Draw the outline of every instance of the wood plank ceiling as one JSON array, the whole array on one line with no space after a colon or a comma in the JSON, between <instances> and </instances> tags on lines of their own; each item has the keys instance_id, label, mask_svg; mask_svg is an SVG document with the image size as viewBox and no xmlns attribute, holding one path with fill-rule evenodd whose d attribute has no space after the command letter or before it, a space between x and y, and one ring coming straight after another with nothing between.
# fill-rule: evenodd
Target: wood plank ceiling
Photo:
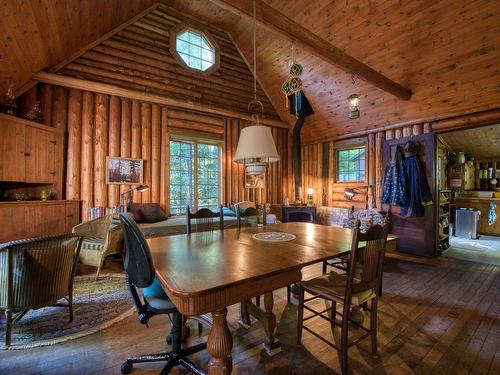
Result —
<instances>
[{"instance_id":1,"label":"wood plank ceiling","mask_svg":"<svg viewBox=\"0 0 500 375\"><path fill-rule=\"evenodd\" d=\"M500 26L500 2L488 0L461 2L450 0L432 0L410 1L391 0L363 2L356 1L306 0L265 0L269 5L364 63L414 92L410 101L400 100L356 78L353 86L351 75L306 52L297 50L296 58L304 67L303 80L306 92L316 113L306 120L302 133L304 141L319 140L344 134L373 129L386 125L413 121L417 122L499 107L500 99ZM281 84L287 77L289 66L292 62L290 42L263 29L257 32L258 65L257 72L263 86L276 103L283 103L277 107L283 119L287 118L284 98L280 91ZM227 12L206 1L188 0L171 0L171 4L178 9L195 14L206 21L218 24L231 32L236 43L247 57L251 57L251 23ZM357 120L347 119L347 98L352 92L360 95L361 117Z\"/></svg>"},{"instance_id":2,"label":"wood plank ceiling","mask_svg":"<svg viewBox=\"0 0 500 375\"><path fill-rule=\"evenodd\" d=\"M50 68L107 32L121 24L155 3L155 0L136 0L132 1L112 0L87 0L83 1L67 0L27 0L21 1L5 0L0 3L0 74L0 100L2 100L9 85L13 84L17 89L28 81L33 74L41 70Z\"/></svg>"},{"instance_id":3,"label":"wood plank ceiling","mask_svg":"<svg viewBox=\"0 0 500 375\"><path fill-rule=\"evenodd\" d=\"M414 93L410 101L400 100L356 78L353 86L351 75L298 48L295 57L304 67L303 79L306 92L316 113L307 119L303 132L304 141L319 140L348 133L354 134L386 125L413 121L418 122L500 107L500 27L498 21L500 14L500 2L488 0L457 2L453 0L423 0L419 1L379 0L369 2L318 0L313 2L306 0L265 0L269 5L369 66L409 89ZM53 66L87 44L143 10L155 1L149 0L128 1L110 0L106 1L90 0L85 1L27 0L22 2L4 1L1 6L0 94L4 94L9 81L21 86L36 72ZM275 105L281 117L293 124L294 118L288 115L280 88L288 73L288 67L292 62L290 42L268 31L259 30L257 34L259 80ZM208 0L169 0L163 2L208 23L212 23L230 32L247 60L251 60L251 23L214 5ZM361 95L361 117L357 120L348 120L346 99L352 92Z\"/></svg>"},{"instance_id":4,"label":"wood plank ceiling","mask_svg":"<svg viewBox=\"0 0 500 375\"><path fill-rule=\"evenodd\" d=\"M500 124L496 124L479 128L445 133L441 135L447 145L451 147L454 152L463 152L466 154L474 156L476 160L496 159L500 158Z\"/></svg>"}]
</instances>

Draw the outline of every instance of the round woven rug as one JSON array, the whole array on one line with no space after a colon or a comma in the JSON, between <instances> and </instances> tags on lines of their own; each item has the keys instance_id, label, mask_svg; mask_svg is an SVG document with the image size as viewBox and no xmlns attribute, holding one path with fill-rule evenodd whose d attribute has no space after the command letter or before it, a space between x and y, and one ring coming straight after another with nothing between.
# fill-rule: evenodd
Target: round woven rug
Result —
<instances>
[{"instance_id":1,"label":"round woven rug","mask_svg":"<svg viewBox=\"0 0 500 375\"><path fill-rule=\"evenodd\" d=\"M93 276L75 276L73 297L74 317L73 322L69 322L68 307L47 307L28 312L22 319L14 324L12 331L12 343L10 349L24 349L55 344L85 336L106 328L115 323L124 319L134 313L133 304L129 292L126 287L123 275L103 275L95 282ZM0 348L5 349L4 344L6 323L4 313L0 312Z\"/></svg>"}]
</instances>

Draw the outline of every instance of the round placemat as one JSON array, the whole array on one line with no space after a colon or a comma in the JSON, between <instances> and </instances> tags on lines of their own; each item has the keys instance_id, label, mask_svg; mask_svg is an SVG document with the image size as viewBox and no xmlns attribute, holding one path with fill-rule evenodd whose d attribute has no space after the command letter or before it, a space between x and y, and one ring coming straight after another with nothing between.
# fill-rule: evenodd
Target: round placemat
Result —
<instances>
[{"instance_id":1,"label":"round placemat","mask_svg":"<svg viewBox=\"0 0 500 375\"><path fill-rule=\"evenodd\" d=\"M297 237L294 235L289 233L279 232L260 232L262 233L257 233L252 236L255 239L260 241L277 242L281 242L294 240Z\"/></svg>"}]
</instances>

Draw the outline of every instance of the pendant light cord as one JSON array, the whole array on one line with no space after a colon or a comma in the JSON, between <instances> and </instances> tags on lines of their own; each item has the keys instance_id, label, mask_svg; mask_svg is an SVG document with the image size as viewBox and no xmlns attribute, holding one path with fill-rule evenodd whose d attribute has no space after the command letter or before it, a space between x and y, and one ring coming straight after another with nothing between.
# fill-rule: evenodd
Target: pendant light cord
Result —
<instances>
[{"instance_id":1,"label":"pendant light cord","mask_svg":"<svg viewBox=\"0 0 500 375\"><path fill-rule=\"evenodd\" d=\"M254 100L257 100L257 88L256 67L256 0L253 0L253 62L254 82Z\"/></svg>"}]
</instances>

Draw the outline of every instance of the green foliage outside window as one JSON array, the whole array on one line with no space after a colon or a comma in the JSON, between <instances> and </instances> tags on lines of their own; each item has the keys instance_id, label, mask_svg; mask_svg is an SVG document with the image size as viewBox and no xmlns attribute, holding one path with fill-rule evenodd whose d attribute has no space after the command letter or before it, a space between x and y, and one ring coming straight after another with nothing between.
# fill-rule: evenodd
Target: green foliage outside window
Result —
<instances>
[{"instance_id":1,"label":"green foliage outside window","mask_svg":"<svg viewBox=\"0 0 500 375\"><path fill-rule=\"evenodd\" d=\"M337 182L361 182L365 180L365 166L366 162L365 153L365 147L359 147L337 151Z\"/></svg>"},{"instance_id":2,"label":"green foliage outside window","mask_svg":"<svg viewBox=\"0 0 500 375\"><path fill-rule=\"evenodd\" d=\"M218 145L183 141L170 141L170 210L172 214L184 214L188 205L194 210L205 208L215 210L219 208L220 186L220 154Z\"/></svg>"}]
</instances>

